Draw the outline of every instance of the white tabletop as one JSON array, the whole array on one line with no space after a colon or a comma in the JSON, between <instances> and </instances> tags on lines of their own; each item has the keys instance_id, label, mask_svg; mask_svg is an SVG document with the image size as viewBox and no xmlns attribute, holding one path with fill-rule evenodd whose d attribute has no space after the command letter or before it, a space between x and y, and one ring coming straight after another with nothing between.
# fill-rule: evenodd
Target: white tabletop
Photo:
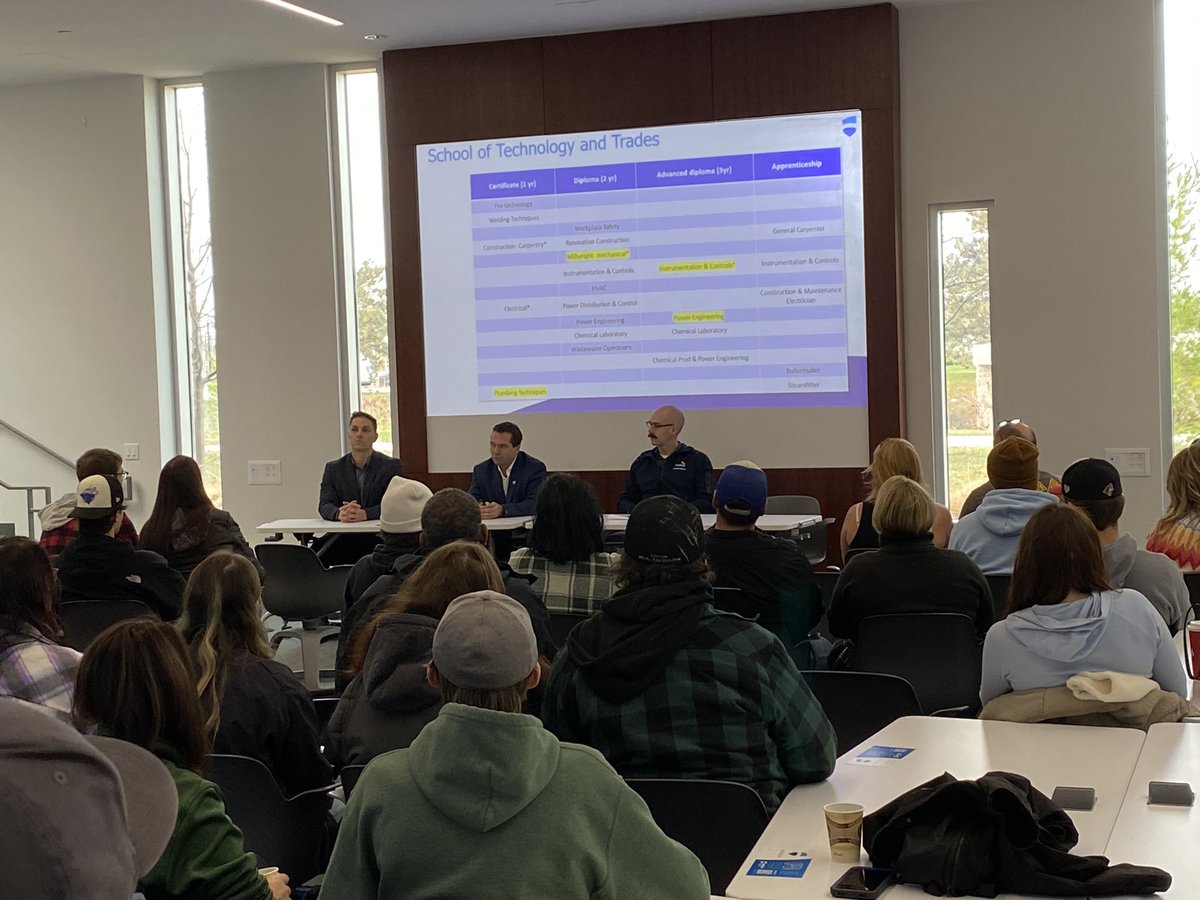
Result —
<instances>
[{"instance_id":1,"label":"white tabletop","mask_svg":"<svg viewBox=\"0 0 1200 900\"><path fill-rule=\"evenodd\" d=\"M1170 723L1151 725L1105 853L1112 863L1129 863L1159 867L1171 873L1173 881L1169 896L1184 899L1200 896L1200 855L1196 851L1196 840L1200 833L1200 806L1184 807L1148 804L1148 786L1150 781L1188 782L1194 791L1200 790L1200 723Z\"/></svg>"},{"instance_id":2,"label":"white tabletop","mask_svg":"<svg viewBox=\"0 0 1200 900\"><path fill-rule=\"evenodd\" d=\"M760 530L771 532L786 532L821 523L821 515L796 515L761 515L755 524ZM629 516L625 514L605 514L603 528L607 531L621 531L625 530ZM705 528L710 528L715 524L716 518L715 514L702 514L701 518Z\"/></svg>"},{"instance_id":3,"label":"white tabletop","mask_svg":"<svg viewBox=\"0 0 1200 900\"><path fill-rule=\"evenodd\" d=\"M320 518L310 519L280 519L258 525L255 530L261 534L323 534L377 532L381 529L379 520L371 520L349 523L331 521ZM507 531L522 528L533 520L529 515L520 517L503 517L483 521L490 531Z\"/></svg>"},{"instance_id":4,"label":"white tabletop","mask_svg":"<svg viewBox=\"0 0 1200 900\"><path fill-rule=\"evenodd\" d=\"M1081 838L1074 852L1085 854L1104 852L1145 736L1138 730L926 717L903 717L838 759L834 774L825 782L794 787L726 891L728 897L755 900L795 900L828 896L828 887L847 869L849 864L830 860L822 807L836 801L861 803L869 814L902 793L947 771L958 779L973 779L995 769L1022 774L1048 796L1056 786L1094 787L1098 800L1092 812L1070 812ZM805 853L813 859L802 879L745 875L756 859L798 859ZM901 759L875 759L873 766L855 762L856 756L873 746L913 749ZM927 896L918 886L898 885L887 892L889 900ZM864 852L861 865L869 865Z\"/></svg>"}]
</instances>

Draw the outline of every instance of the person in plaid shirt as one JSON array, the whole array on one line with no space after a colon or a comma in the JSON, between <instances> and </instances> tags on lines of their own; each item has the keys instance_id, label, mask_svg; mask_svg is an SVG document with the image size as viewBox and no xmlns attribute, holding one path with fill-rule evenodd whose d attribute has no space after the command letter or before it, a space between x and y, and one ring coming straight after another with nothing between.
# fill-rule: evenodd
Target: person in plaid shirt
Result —
<instances>
[{"instance_id":1,"label":"person in plaid shirt","mask_svg":"<svg viewBox=\"0 0 1200 900\"><path fill-rule=\"evenodd\" d=\"M77 520L69 517L75 506L75 493L72 491L42 509L39 514L42 530L39 543L50 557L60 555L78 535ZM121 456L114 451L102 448L94 448L84 452L76 461L77 482L93 475L110 475L124 482L125 475ZM122 523L115 537L136 546L138 538L137 530L127 515L122 512Z\"/></svg>"},{"instance_id":2,"label":"person in plaid shirt","mask_svg":"<svg viewBox=\"0 0 1200 900\"><path fill-rule=\"evenodd\" d=\"M590 615L612 596L611 566L618 555L604 552L601 506L591 486L577 476L557 472L545 481L538 496L535 519L527 546L514 550L508 562L514 572L537 577L532 589L540 594L548 611Z\"/></svg>"},{"instance_id":3,"label":"person in plaid shirt","mask_svg":"<svg viewBox=\"0 0 1200 900\"><path fill-rule=\"evenodd\" d=\"M72 714L75 680L81 654L72 649L58 645L53 639L61 630L56 612L57 586L48 556L34 541L23 537L0 538L0 696L16 698L34 704L69 724L73 724Z\"/></svg>"},{"instance_id":4,"label":"person in plaid shirt","mask_svg":"<svg viewBox=\"0 0 1200 900\"><path fill-rule=\"evenodd\" d=\"M574 628L550 675L542 710L545 726L561 739L594 746L625 777L705 778L737 781L757 789L769 812L777 809L791 785L822 780L833 771L837 744L831 725L777 637L751 621L712 607L702 522L696 508L674 496L659 496L640 502L629 518L624 552L613 575L619 589L601 611Z\"/></svg>"}]
</instances>

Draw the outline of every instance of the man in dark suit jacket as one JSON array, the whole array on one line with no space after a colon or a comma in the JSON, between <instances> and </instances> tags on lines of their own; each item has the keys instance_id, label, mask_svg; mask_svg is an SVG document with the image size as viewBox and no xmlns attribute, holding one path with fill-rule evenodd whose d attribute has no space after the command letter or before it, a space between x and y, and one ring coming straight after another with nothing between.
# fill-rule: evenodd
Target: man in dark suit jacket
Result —
<instances>
[{"instance_id":1,"label":"man in dark suit jacket","mask_svg":"<svg viewBox=\"0 0 1200 900\"><path fill-rule=\"evenodd\" d=\"M349 454L326 464L320 487L319 510L321 517L329 521L354 522L379 519L382 498L392 477L404 475L403 461L372 450L377 436L377 421L368 413L357 411L351 414L347 435L351 449Z\"/></svg>"},{"instance_id":2,"label":"man in dark suit jacket","mask_svg":"<svg viewBox=\"0 0 1200 900\"><path fill-rule=\"evenodd\" d=\"M533 515L537 494L547 474L546 464L520 450L523 436L519 427L512 422L502 422L495 426L490 438L490 458L474 467L468 493L481 503L481 515L484 520L505 517Z\"/></svg>"}]
</instances>

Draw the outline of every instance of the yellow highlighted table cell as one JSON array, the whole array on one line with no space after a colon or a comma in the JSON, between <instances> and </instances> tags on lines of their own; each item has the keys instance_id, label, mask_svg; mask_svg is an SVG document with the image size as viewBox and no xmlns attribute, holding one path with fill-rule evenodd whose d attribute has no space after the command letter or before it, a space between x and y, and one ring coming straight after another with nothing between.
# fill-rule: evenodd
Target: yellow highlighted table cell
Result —
<instances>
[{"instance_id":1,"label":"yellow highlighted table cell","mask_svg":"<svg viewBox=\"0 0 1200 900\"><path fill-rule=\"evenodd\" d=\"M544 386L516 386L512 387L498 387L493 389L493 395L494 399L519 399L545 397L548 396L548 387Z\"/></svg>"},{"instance_id":2,"label":"yellow highlighted table cell","mask_svg":"<svg viewBox=\"0 0 1200 900\"><path fill-rule=\"evenodd\" d=\"M630 249L616 249L585 251L571 251L566 254L566 261L614 260L630 258Z\"/></svg>"},{"instance_id":3,"label":"yellow highlighted table cell","mask_svg":"<svg viewBox=\"0 0 1200 900\"><path fill-rule=\"evenodd\" d=\"M673 323L679 323L714 322L720 322L725 320L725 311L721 310L715 311L683 311L673 313Z\"/></svg>"},{"instance_id":4,"label":"yellow highlighted table cell","mask_svg":"<svg viewBox=\"0 0 1200 900\"><path fill-rule=\"evenodd\" d=\"M660 263L659 268L659 273L699 272L712 271L728 271L736 268L736 260L717 260L676 262Z\"/></svg>"}]
</instances>

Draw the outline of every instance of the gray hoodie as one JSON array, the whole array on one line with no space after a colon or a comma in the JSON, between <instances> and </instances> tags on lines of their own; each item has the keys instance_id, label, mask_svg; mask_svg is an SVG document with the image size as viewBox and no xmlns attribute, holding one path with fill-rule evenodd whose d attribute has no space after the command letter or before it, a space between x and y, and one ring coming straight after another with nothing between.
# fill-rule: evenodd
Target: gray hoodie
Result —
<instances>
[{"instance_id":1,"label":"gray hoodie","mask_svg":"<svg viewBox=\"0 0 1200 900\"><path fill-rule=\"evenodd\" d=\"M1189 593L1178 565L1165 555L1139 549L1134 538L1127 533L1102 551L1109 579L1115 589L1129 588L1144 595L1164 619L1172 635L1184 628L1186 612L1190 609Z\"/></svg>"},{"instance_id":2,"label":"gray hoodie","mask_svg":"<svg viewBox=\"0 0 1200 900\"><path fill-rule=\"evenodd\" d=\"M1161 616L1143 595L1133 590L1100 592L1068 603L1035 606L1013 613L990 628L984 644L981 699L984 704L1003 693L1059 686L1078 673L1108 671L1139 675L1153 679L1163 689L1186 697L1187 681L1177 650Z\"/></svg>"}]
</instances>

